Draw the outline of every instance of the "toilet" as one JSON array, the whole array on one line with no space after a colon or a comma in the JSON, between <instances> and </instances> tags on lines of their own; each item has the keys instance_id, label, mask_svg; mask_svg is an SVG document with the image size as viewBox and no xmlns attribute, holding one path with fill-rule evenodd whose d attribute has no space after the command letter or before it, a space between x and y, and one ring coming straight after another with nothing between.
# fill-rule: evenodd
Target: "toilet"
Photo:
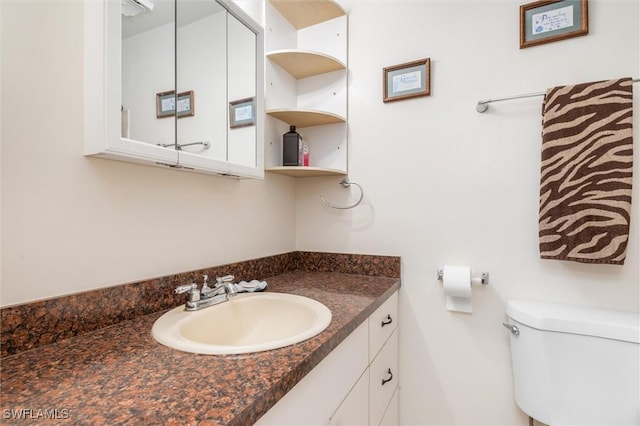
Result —
<instances>
[{"instance_id":1,"label":"toilet","mask_svg":"<svg viewBox=\"0 0 640 426\"><path fill-rule=\"evenodd\" d=\"M640 317L639 313L519 300L509 300L505 311L509 319L503 325L510 330L510 344L515 396L518 406L532 418L552 426L561 425L613 425L635 426L640 425Z\"/></svg>"}]
</instances>

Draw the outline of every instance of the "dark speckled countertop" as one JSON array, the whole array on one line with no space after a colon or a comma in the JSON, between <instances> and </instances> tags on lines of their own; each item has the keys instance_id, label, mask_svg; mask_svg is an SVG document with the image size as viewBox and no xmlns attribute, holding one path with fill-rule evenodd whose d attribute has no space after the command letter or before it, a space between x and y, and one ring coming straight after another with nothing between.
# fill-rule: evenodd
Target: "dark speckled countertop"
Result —
<instances>
[{"instance_id":1,"label":"dark speckled countertop","mask_svg":"<svg viewBox=\"0 0 640 426\"><path fill-rule=\"evenodd\" d=\"M1 406L3 423L33 423L35 418L56 417L55 423L86 424L249 425L260 417L360 324L400 286L400 279L331 272L314 272L294 271L268 278L269 291L303 295L324 303L332 311L332 322L326 330L305 342L279 349L247 355L209 356L181 352L156 343L150 332L153 323L163 312L145 315L85 334L2 358ZM24 419L15 420L18 412Z\"/></svg>"}]
</instances>

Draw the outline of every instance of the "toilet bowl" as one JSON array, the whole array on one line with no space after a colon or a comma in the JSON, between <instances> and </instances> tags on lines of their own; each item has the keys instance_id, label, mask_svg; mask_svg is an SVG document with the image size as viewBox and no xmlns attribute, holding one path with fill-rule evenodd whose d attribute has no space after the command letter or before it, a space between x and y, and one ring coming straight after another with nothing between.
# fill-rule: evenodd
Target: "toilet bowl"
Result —
<instances>
[{"instance_id":1,"label":"toilet bowl","mask_svg":"<svg viewBox=\"0 0 640 426\"><path fill-rule=\"evenodd\" d=\"M506 310L509 321L503 325L511 330L510 343L515 396L517 405L531 417L549 425L580 425L635 426L640 425L640 315L635 312L611 310L519 300L509 300Z\"/></svg>"}]
</instances>

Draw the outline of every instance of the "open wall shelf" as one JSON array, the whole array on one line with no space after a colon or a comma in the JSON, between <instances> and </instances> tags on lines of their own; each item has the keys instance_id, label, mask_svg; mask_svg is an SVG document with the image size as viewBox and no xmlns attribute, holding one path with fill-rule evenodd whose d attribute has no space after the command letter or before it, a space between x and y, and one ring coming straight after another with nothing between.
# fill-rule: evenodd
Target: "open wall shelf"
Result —
<instances>
[{"instance_id":1,"label":"open wall shelf","mask_svg":"<svg viewBox=\"0 0 640 426\"><path fill-rule=\"evenodd\" d=\"M346 69L346 65L336 58L318 52L294 50L295 49L284 49L267 53L267 58L281 67L296 79L300 79L309 77L334 71Z\"/></svg>"},{"instance_id":2,"label":"open wall shelf","mask_svg":"<svg viewBox=\"0 0 640 426\"><path fill-rule=\"evenodd\" d=\"M276 118L290 125L294 125L298 128L310 127L314 126L345 122L346 118L335 114L323 111L314 110L292 109L278 109L276 110L267 110L266 113L271 116Z\"/></svg>"},{"instance_id":3,"label":"open wall shelf","mask_svg":"<svg viewBox=\"0 0 640 426\"><path fill-rule=\"evenodd\" d=\"M297 29L301 29L345 15L345 11L335 2L331 0L270 0L271 4L277 9L280 14L284 17Z\"/></svg>"},{"instance_id":4,"label":"open wall shelf","mask_svg":"<svg viewBox=\"0 0 640 426\"><path fill-rule=\"evenodd\" d=\"M265 171L293 177L307 177L330 176L341 176L346 175L345 171L327 168L313 167L287 166L280 166L276 167L267 167Z\"/></svg>"}]
</instances>

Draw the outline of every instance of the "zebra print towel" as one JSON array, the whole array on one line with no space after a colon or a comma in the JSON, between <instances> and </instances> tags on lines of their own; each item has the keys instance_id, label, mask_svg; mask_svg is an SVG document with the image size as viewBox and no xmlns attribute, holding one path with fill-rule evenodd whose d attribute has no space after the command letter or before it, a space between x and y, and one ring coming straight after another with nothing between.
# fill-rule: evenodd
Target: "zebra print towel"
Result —
<instances>
[{"instance_id":1,"label":"zebra print towel","mask_svg":"<svg viewBox=\"0 0 640 426\"><path fill-rule=\"evenodd\" d=\"M542 154L539 223L539 242L541 258L593 263L624 264L629 233L631 198L633 150L632 139L632 78L557 87L548 89L543 102L542 121Z\"/></svg>"}]
</instances>

